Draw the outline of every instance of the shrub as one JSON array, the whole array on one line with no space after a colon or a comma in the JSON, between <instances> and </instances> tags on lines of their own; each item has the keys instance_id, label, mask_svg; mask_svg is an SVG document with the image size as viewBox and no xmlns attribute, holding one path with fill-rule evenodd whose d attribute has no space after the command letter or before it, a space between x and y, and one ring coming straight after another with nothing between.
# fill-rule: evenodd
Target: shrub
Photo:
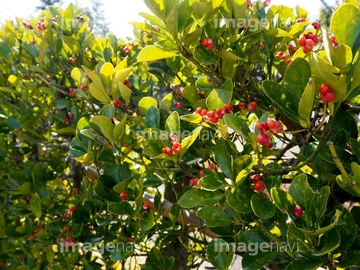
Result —
<instances>
[{"instance_id":1,"label":"shrub","mask_svg":"<svg viewBox=\"0 0 360 270\"><path fill-rule=\"evenodd\" d=\"M360 148L357 116L360 85L359 38L359 8L351 3L341 4L333 13L329 33L318 24L307 20L307 12L299 7L272 6L265 10L267 3L242 1L163 1L145 0L153 14L142 14L146 21L134 23L134 40L124 41L111 34L101 39L89 31L87 17L72 4L64 10L51 8L30 21L7 22L0 32L0 87L1 117L0 128L1 203L0 226L2 267L8 269L75 268L94 269L119 267L133 269L138 263L131 259L146 254L141 269L191 269L208 260L216 269L229 269L235 255L241 255L243 269L316 269L323 266L329 269L359 267L359 247Z\"/></svg>"}]
</instances>

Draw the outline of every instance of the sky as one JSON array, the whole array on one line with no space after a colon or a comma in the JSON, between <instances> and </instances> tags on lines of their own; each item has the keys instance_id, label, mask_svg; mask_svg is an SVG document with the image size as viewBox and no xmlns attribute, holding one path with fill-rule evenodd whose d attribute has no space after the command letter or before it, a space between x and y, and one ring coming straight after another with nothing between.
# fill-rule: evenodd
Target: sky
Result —
<instances>
[{"instance_id":1,"label":"sky","mask_svg":"<svg viewBox=\"0 0 360 270\"><path fill-rule=\"evenodd\" d=\"M137 14L140 12L149 12L148 9L142 0L129 0L124 4L120 2L125 0L116 1L112 0L102 0L104 13L109 24L110 32L114 34L119 38L125 38L128 36L132 36L132 27L128 22L137 21L143 21L142 17ZM0 0L0 24L2 24L5 19L14 19L15 17L28 18L32 16L35 16L39 13L35 11L35 7L40 4L40 0L12 0L8 1L4 0ZM320 0L303 0L299 1L291 0L271 0L271 4L279 5L280 4L292 7L298 5L304 8L310 13L309 16L312 20L316 20L319 14L319 10L322 5ZM80 7L85 7L89 6L90 0L75 0L71 1L67 0L63 0L65 7L71 2ZM337 0L326 0L329 4L333 5Z\"/></svg>"}]
</instances>

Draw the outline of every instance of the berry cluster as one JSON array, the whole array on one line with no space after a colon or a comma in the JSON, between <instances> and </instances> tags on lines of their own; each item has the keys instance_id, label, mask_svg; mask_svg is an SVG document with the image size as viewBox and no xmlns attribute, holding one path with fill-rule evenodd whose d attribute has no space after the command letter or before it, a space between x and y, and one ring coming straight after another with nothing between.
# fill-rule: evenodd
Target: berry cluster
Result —
<instances>
[{"instance_id":1,"label":"berry cluster","mask_svg":"<svg viewBox=\"0 0 360 270\"><path fill-rule=\"evenodd\" d=\"M254 184L253 189L257 192L261 192L265 190L265 184L260 175L256 174L257 175L252 176L252 180Z\"/></svg>"},{"instance_id":2,"label":"berry cluster","mask_svg":"<svg viewBox=\"0 0 360 270\"><path fill-rule=\"evenodd\" d=\"M317 35L312 33L313 32L308 32L308 33L301 35L298 41L299 45L302 47L303 51L305 54L311 51L315 45L319 43L319 39Z\"/></svg>"},{"instance_id":3,"label":"berry cluster","mask_svg":"<svg viewBox=\"0 0 360 270\"><path fill-rule=\"evenodd\" d=\"M304 211L303 210L301 206L297 205L296 205L293 210L293 214L294 216L299 218L300 217L302 216Z\"/></svg>"},{"instance_id":4,"label":"berry cluster","mask_svg":"<svg viewBox=\"0 0 360 270\"><path fill-rule=\"evenodd\" d=\"M190 179L190 185L195 186L196 186L198 182L200 179L198 178L194 178Z\"/></svg>"},{"instance_id":5,"label":"berry cluster","mask_svg":"<svg viewBox=\"0 0 360 270\"><path fill-rule=\"evenodd\" d=\"M181 109L183 106L184 105L180 102L174 102L174 106L179 109Z\"/></svg>"},{"instance_id":6,"label":"berry cluster","mask_svg":"<svg viewBox=\"0 0 360 270\"><path fill-rule=\"evenodd\" d=\"M279 51L276 56L284 60L285 61L287 66L291 64L292 60L288 58L290 57L282 51Z\"/></svg>"},{"instance_id":7,"label":"berry cluster","mask_svg":"<svg viewBox=\"0 0 360 270\"><path fill-rule=\"evenodd\" d=\"M333 101L335 97L335 93L331 90L329 85L325 83L323 83L320 87L319 92L320 90L320 97L322 101L326 103L331 102Z\"/></svg>"},{"instance_id":8,"label":"berry cluster","mask_svg":"<svg viewBox=\"0 0 360 270\"><path fill-rule=\"evenodd\" d=\"M68 211L63 215L66 217L70 217L72 212L76 210L78 208L75 206L71 206Z\"/></svg>"},{"instance_id":9,"label":"berry cluster","mask_svg":"<svg viewBox=\"0 0 360 270\"><path fill-rule=\"evenodd\" d=\"M112 101L113 106L118 107L120 107L122 105L122 101L119 99L115 100Z\"/></svg>"},{"instance_id":10,"label":"berry cluster","mask_svg":"<svg viewBox=\"0 0 360 270\"><path fill-rule=\"evenodd\" d=\"M46 27L45 26L44 22L39 21L37 24L37 26L40 31L44 31Z\"/></svg>"},{"instance_id":11,"label":"berry cluster","mask_svg":"<svg viewBox=\"0 0 360 270\"><path fill-rule=\"evenodd\" d=\"M253 102L249 102L246 106L246 103L244 102L240 102L239 105L240 110L245 110L247 108L249 112L254 112L256 110L257 104L255 101L251 101Z\"/></svg>"},{"instance_id":12,"label":"berry cluster","mask_svg":"<svg viewBox=\"0 0 360 270\"><path fill-rule=\"evenodd\" d=\"M270 148L272 147L272 144L270 138L271 135L283 132L283 127L281 122L270 119L270 120L262 122L257 122L256 127L260 132L257 137L257 142L263 146Z\"/></svg>"},{"instance_id":13,"label":"berry cluster","mask_svg":"<svg viewBox=\"0 0 360 270\"><path fill-rule=\"evenodd\" d=\"M214 111L209 111L206 109L201 108L203 107L199 107L196 109L196 113L202 116L204 121L214 123L212 124L216 124L219 120L219 119L223 119L223 118L225 114L229 114L232 112L232 108L230 104L226 103L225 105L224 103L224 108L218 108Z\"/></svg>"},{"instance_id":14,"label":"berry cluster","mask_svg":"<svg viewBox=\"0 0 360 270\"><path fill-rule=\"evenodd\" d=\"M311 24L314 28L316 30L320 29L321 25L320 22L312 22L312 24Z\"/></svg>"},{"instance_id":15,"label":"berry cluster","mask_svg":"<svg viewBox=\"0 0 360 270\"><path fill-rule=\"evenodd\" d=\"M202 46L204 46L207 50L211 50L214 49L215 46L212 39L210 38L206 38L201 41Z\"/></svg>"},{"instance_id":16,"label":"berry cluster","mask_svg":"<svg viewBox=\"0 0 360 270\"><path fill-rule=\"evenodd\" d=\"M175 154L180 152L182 148L182 146L178 141L178 136L174 134L170 134L170 139L173 145L171 146L173 147L166 147L162 148L162 153L167 154L165 155L171 156L174 152Z\"/></svg>"}]
</instances>

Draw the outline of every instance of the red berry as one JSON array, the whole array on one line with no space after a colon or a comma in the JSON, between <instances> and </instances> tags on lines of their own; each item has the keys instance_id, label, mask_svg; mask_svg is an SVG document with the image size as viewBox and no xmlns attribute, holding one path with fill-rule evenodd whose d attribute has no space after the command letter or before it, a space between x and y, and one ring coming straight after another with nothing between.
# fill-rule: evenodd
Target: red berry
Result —
<instances>
[{"instance_id":1,"label":"red berry","mask_svg":"<svg viewBox=\"0 0 360 270\"><path fill-rule=\"evenodd\" d=\"M351 145L350 142L347 142L347 147L348 151L352 152L353 150Z\"/></svg>"},{"instance_id":2,"label":"red berry","mask_svg":"<svg viewBox=\"0 0 360 270\"><path fill-rule=\"evenodd\" d=\"M69 116L70 120L71 119L74 117L74 113L70 113Z\"/></svg>"},{"instance_id":3,"label":"red berry","mask_svg":"<svg viewBox=\"0 0 360 270\"><path fill-rule=\"evenodd\" d=\"M336 42L336 38L333 34L329 36L329 39L332 44L334 44Z\"/></svg>"},{"instance_id":4,"label":"red berry","mask_svg":"<svg viewBox=\"0 0 360 270\"><path fill-rule=\"evenodd\" d=\"M125 147L129 146L128 145L128 143L126 142L122 142L122 146Z\"/></svg>"},{"instance_id":5,"label":"red berry","mask_svg":"<svg viewBox=\"0 0 360 270\"><path fill-rule=\"evenodd\" d=\"M258 134L257 139L258 143L262 145L262 146L266 146L266 147L270 145L270 138L267 134L263 133L259 133L261 134Z\"/></svg>"},{"instance_id":6,"label":"red berry","mask_svg":"<svg viewBox=\"0 0 360 270\"><path fill-rule=\"evenodd\" d=\"M275 127L271 129L270 132L274 134L280 133L283 132L283 127L281 122L277 121L275 121L274 126Z\"/></svg>"},{"instance_id":7,"label":"red berry","mask_svg":"<svg viewBox=\"0 0 360 270\"><path fill-rule=\"evenodd\" d=\"M39 228L35 229L34 229L33 233L35 234L39 233L41 229Z\"/></svg>"},{"instance_id":8,"label":"red berry","mask_svg":"<svg viewBox=\"0 0 360 270\"><path fill-rule=\"evenodd\" d=\"M164 147L162 150L162 153L167 154L165 155L171 156L173 152L172 148L168 147Z\"/></svg>"},{"instance_id":9,"label":"red berry","mask_svg":"<svg viewBox=\"0 0 360 270\"><path fill-rule=\"evenodd\" d=\"M239 105L240 110L245 110L246 109L246 105L245 102L240 102Z\"/></svg>"},{"instance_id":10,"label":"red berry","mask_svg":"<svg viewBox=\"0 0 360 270\"><path fill-rule=\"evenodd\" d=\"M218 116L220 114L224 111L220 108L217 108L215 112Z\"/></svg>"},{"instance_id":11,"label":"red berry","mask_svg":"<svg viewBox=\"0 0 360 270\"><path fill-rule=\"evenodd\" d=\"M215 116L216 117L210 118L210 122L214 124L218 123L219 118Z\"/></svg>"},{"instance_id":12,"label":"red berry","mask_svg":"<svg viewBox=\"0 0 360 270\"><path fill-rule=\"evenodd\" d=\"M306 39L306 42L304 46L303 47L303 51L305 54L309 52L313 49L314 45L314 41L311 39Z\"/></svg>"},{"instance_id":13,"label":"red berry","mask_svg":"<svg viewBox=\"0 0 360 270\"><path fill-rule=\"evenodd\" d=\"M304 211L303 210L301 206L297 205L296 205L293 210L293 215L296 217L300 217L302 216Z\"/></svg>"},{"instance_id":14,"label":"red berry","mask_svg":"<svg viewBox=\"0 0 360 270\"><path fill-rule=\"evenodd\" d=\"M330 90L323 95L321 95L321 100L326 103L331 102L333 101L335 97L335 93L332 91Z\"/></svg>"},{"instance_id":15,"label":"red berry","mask_svg":"<svg viewBox=\"0 0 360 270\"><path fill-rule=\"evenodd\" d=\"M279 51L276 56L282 58L284 58L282 57L286 54L282 51Z\"/></svg>"},{"instance_id":16,"label":"red berry","mask_svg":"<svg viewBox=\"0 0 360 270\"><path fill-rule=\"evenodd\" d=\"M31 235L29 238L30 241L32 241L37 237L35 235Z\"/></svg>"},{"instance_id":17,"label":"red berry","mask_svg":"<svg viewBox=\"0 0 360 270\"><path fill-rule=\"evenodd\" d=\"M75 64L76 62L77 61L73 58L71 57L70 56L68 60L70 64Z\"/></svg>"},{"instance_id":18,"label":"red berry","mask_svg":"<svg viewBox=\"0 0 360 270\"><path fill-rule=\"evenodd\" d=\"M198 91L198 94L201 99L204 99L206 97L202 92Z\"/></svg>"},{"instance_id":19,"label":"red berry","mask_svg":"<svg viewBox=\"0 0 360 270\"><path fill-rule=\"evenodd\" d=\"M177 142L178 142L178 136L174 134L170 134L169 139L170 137L171 142L174 142L172 143Z\"/></svg>"},{"instance_id":20,"label":"red berry","mask_svg":"<svg viewBox=\"0 0 360 270\"><path fill-rule=\"evenodd\" d=\"M203 109L202 107L198 107L196 110L196 113L201 114Z\"/></svg>"},{"instance_id":21,"label":"red berry","mask_svg":"<svg viewBox=\"0 0 360 270\"><path fill-rule=\"evenodd\" d=\"M263 6L266 7L270 5L270 0L266 0L263 2Z\"/></svg>"},{"instance_id":22,"label":"red berry","mask_svg":"<svg viewBox=\"0 0 360 270\"><path fill-rule=\"evenodd\" d=\"M69 209L70 212L72 212L76 210L78 208L75 206L71 206Z\"/></svg>"},{"instance_id":23,"label":"red berry","mask_svg":"<svg viewBox=\"0 0 360 270\"><path fill-rule=\"evenodd\" d=\"M120 107L122 105L122 101L118 99L119 100L113 100L112 103L115 107Z\"/></svg>"},{"instance_id":24,"label":"red berry","mask_svg":"<svg viewBox=\"0 0 360 270\"><path fill-rule=\"evenodd\" d=\"M315 29L317 30L320 29L321 26L319 22L312 22L312 24L311 24L314 28Z\"/></svg>"},{"instance_id":25,"label":"red berry","mask_svg":"<svg viewBox=\"0 0 360 270\"><path fill-rule=\"evenodd\" d=\"M295 21L298 23L300 22L304 22L307 20L304 18L299 18Z\"/></svg>"},{"instance_id":26,"label":"red berry","mask_svg":"<svg viewBox=\"0 0 360 270\"><path fill-rule=\"evenodd\" d=\"M264 181L260 180L258 181L254 184L254 190L258 192L260 192L264 190L265 190L265 185Z\"/></svg>"},{"instance_id":27,"label":"red berry","mask_svg":"<svg viewBox=\"0 0 360 270\"><path fill-rule=\"evenodd\" d=\"M182 145L180 143L176 142L174 144L173 142L172 150L173 151L171 152L178 153L181 151L182 147Z\"/></svg>"},{"instance_id":28,"label":"red berry","mask_svg":"<svg viewBox=\"0 0 360 270\"><path fill-rule=\"evenodd\" d=\"M275 126L275 121L271 119L267 121L267 125L268 129L273 129Z\"/></svg>"},{"instance_id":29,"label":"red berry","mask_svg":"<svg viewBox=\"0 0 360 270\"><path fill-rule=\"evenodd\" d=\"M48 82L51 80L51 77L48 75L47 74L46 79Z\"/></svg>"},{"instance_id":30,"label":"red berry","mask_svg":"<svg viewBox=\"0 0 360 270\"><path fill-rule=\"evenodd\" d=\"M179 109L181 109L183 106L184 105L180 102L174 102L174 106Z\"/></svg>"},{"instance_id":31,"label":"red berry","mask_svg":"<svg viewBox=\"0 0 360 270\"><path fill-rule=\"evenodd\" d=\"M320 86L320 89L319 90L321 95L323 95L330 90L330 86L328 84L324 83Z\"/></svg>"},{"instance_id":32,"label":"red berry","mask_svg":"<svg viewBox=\"0 0 360 270\"><path fill-rule=\"evenodd\" d=\"M261 180L261 176L258 174L257 174L253 176L252 181L256 183L257 182Z\"/></svg>"},{"instance_id":33,"label":"red berry","mask_svg":"<svg viewBox=\"0 0 360 270\"><path fill-rule=\"evenodd\" d=\"M204 38L201 42L202 46L206 47L208 45L210 39L212 41L211 39L207 38Z\"/></svg>"},{"instance_id":34,"label":"red berry","mask_svg":"<svg viewBox=\"0 0 360 270\"><path fill-rule=\"evenodd\" d=\"M148 203L144 203L143 208L145 211L149 211L150 209L150 204Z\"/></svg>"},{"instance_id":35,"label":"red berry","mask_svg":"<svg viewBox=\"0 0 360 270\"><path fill-rule=\"evenodd\" d=\"M126 46L123 48L123 52L128 55L129 53L130 55L131 50Z\"/></svg>"},{"instance_id":36,"label":"red berry","mask_svg":"<svg viewBox=\"0 0 360 270\"><path fill-rule=\"evenodd\" d=\"M208 111L209 110L203 109L201 112L202 117L203 116L207 115Z\"/></svg>"},{"instance_id":37,"label":"red berry","mask_svg":"<svg viewBox=\"0 0 360 270\"><path fill-rule=\"evenodd\" d=\"M64 226L62 229L63 232L68 232L69 231L69 227L68 226Z\"/></svg>"},{"instance_id":38,"label":"red berry","mask_svg":"<svg viewBox=\"0 0 360 270\"><path fill-rule=\"evenodd\" d=\"M80 88L82 91L86 91L88 88L88 86L87 85L84 85L80 86Z\"/></svg>"},{"instance_id":39,"label":"red berry","mask_svg":"<svg viewBox=\"0 0 360 270\"><path fill-rule=\"evenodd\" d=\"M28 74L24 74L23 77L24 80L29 80L29 75Z\"/></svg>"},{"instance_id":40,"label":"red berry","mask_svg":"<svg viewBox=\"0 0 360 270\"><path fill-rule=\"evenodd\" d=\"M210 119L213 118L215 116L215 112L213 111L208 111L207 115L209 119L210 117Z\"/></svg>"},{"instance_id":41,"label":"red berry","mask_svg":"<svg viewBox=\"0 0 360 270\"><path fill-rule=\"evenodd\" d=\"M76 89L74 88L69 88L69 95L76 95Z\"/></svg>"},{"instance_id":42,"label":"red berry","mask_svg":"<svg viewBox=\"0 0 360 270\"><path fill-rule=\"evenodd\" d=\"M133 87L132 86L132 82L130 80L126 79L124 82L125 85L129 88Z\"/></svg>"},{"instance_id":43,"label":"red berry","mask_svg":"<svg viewBox=\"0 0 360 270\"><path fill-rule=\"evenodd\" d=\"M292 60L290 59L286 61L286 65L289 66L292 62Z\"/></svg>"},{"instance_id":44,"label":"red berry","mask_svg":"<svg viewBox=\"0 0 360 270\"><path fill-rule=\"evenodd\" d=\"M190 180L190 185L194 185L193 186L197 185L197 184L199 180L199 178L193 178L191 179Z\"/></svg>"},{"instance_id":45,"label":"red berry","mask_svg":"<svg viewBox=\"0 0 360 270\"><path fill-rule=\"evenodd\" d=\"M304 46L306 43L306 37L302 35L302 37L301 35L298 41L298 42L300 46Z\"/></svg>"},{"instance_id":46,"label":"red berry","mask_svg":"<svg viewBox=\"0 0 360 270\"><path fill-rule=\"evenodd\" d=\"M215 47L214 43L209 43L206 47L207 50L211 50Z\"/></svg>"},{"instance_id":47,"label":"red berry","mask_svg":"<svg viewBox=\"0 0 360 270\"><path fill-rule=\"evenodd\" d=\"M64 121L63 119L63 124L65 125L69 125L70 124L70 120L69 119L65 119Z\"/></svg>"},{"instance_id":48,"label":"red berry","mask_svg":"<svg viewBox=\"0 0 360 270\"><path fill-rule=\"evenodd\" d=\"M37 26L40 31L44 31L46 27L45 26L44 22L40 22L40 20L37 24Z\"/></svg>"},{"instance_id":49,"label":"red berry","mask_svg":"<svg viewBox=\"0 0 360 270\"><path fill-rule=\"evenodd\" d=\"M254 112L256 110L257 104L254 100L252 103L251 101L248 105L248 109L250 112Z\"/></svg>"},{"instance_id":50,"label":"red berry","mask_svg":"<svg viewBox=\"0 0 360 270\"><path fill-rule=\"evenodd\" d=\"M256 128L260 131L263 132L265 128L263 124L264 123L259 122L256 124Z\"/></svg>"},{"instance_id":51,"label":"red berry","mask_svg":"<svg viewBox=\"0 0 360 270\"><path fill-rule=\"evenodd\" d=\"M122 192L121 191L120 196L123 201L127 201L128 199L128 194L126 192Z\"/></svg>"},{"instance_id":52,"label":"red berry","mask_svg":"<svg viewBox=\"0 0 360 270\"><path fill-rule=\"evenodd\" d=\"M202 177L206 176L205 175L202 171L201 169L199 172L199 176Z\"/></svg>"},{"instance_id":53,"label":"red berry","mask_svg":"<svg viewBox=\"0 0 360 270\"><path fill-rule=\"evenodd\" d=\"M228 103L225 103L224 106L225 111L230 112L232 110L232 106Z\"/></svg>"}]
</instances>

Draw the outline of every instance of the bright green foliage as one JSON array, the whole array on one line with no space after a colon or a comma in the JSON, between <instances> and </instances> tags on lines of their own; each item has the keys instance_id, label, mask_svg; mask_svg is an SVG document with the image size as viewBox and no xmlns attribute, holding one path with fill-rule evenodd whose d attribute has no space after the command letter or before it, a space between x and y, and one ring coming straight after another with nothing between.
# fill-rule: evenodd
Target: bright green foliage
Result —
<instances>
[{"instance_id":1,"label":"bright green foliage","mask_svg":"<svg viewBox=\"0 0 360 270\"><path fill-rule=\"evenodd\" d=\"M360 201L360 150L358 122L360 85L360 11L355 1L347 1L333 12L329 33L323 28L314 29L310 21L298 21L308 13L299 7L270 6L267 10L259 0L248 6L246 0L170 0L144 0L153 14L140 13L146 21L132 23L137 31L133 41L124 41L110 34L101 39L90 31L88 18L73 3L64 10L51 7L27 22L17 18L17 22L6 21L0 32L0 170L2 212L0 216L0 260L4 269L153 269L194 269L206 260L218 269L229 269L236 254L242 256L242 269L303 269L360 267L359 206L347 206ZM301 35L313 40L315 44L308 52L301 43ZM322 84L329 85L331 101L326 101L319 89ZM138 263L134 260L140 253L145 259Z\"/></svg>"}]
</instances>

